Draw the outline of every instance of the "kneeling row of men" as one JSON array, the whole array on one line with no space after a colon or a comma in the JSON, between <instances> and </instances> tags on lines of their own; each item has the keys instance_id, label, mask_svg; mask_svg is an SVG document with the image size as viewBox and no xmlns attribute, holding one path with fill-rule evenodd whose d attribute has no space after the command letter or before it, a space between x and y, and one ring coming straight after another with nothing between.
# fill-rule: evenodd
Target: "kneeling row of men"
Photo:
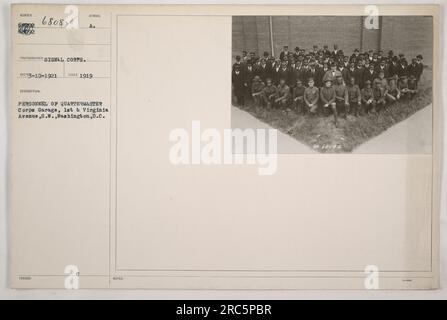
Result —
<instances>
[{"instance_id":1,"label":"kneeling row of men","mask_svg":"<svg viewBox=\"0 0 447 320\"><path fill-rule=\"evenodd\" d=\"M391 77L388 81L384 78L384 74L380 73L378 78L373 81L366 81L365 86L361 91L355 80L352 76L348 85L345 85L341 75L333 79L326 79L323 87L320 88L316 87L313 77L308 80L308 85L306 88L299 78L295 86L292 91L286 83L286 79L281 79L278 86L274 85L272 79L266 79L266 85L262 82L259 76L254 77L251 90L251 95L256 105L271 108L287 108L294 107L300 114L313 114L322 113L326 115L330 109L334 116L335 123L337 124L338 115L342 110L345 120L349 113L355 116L362 114L379 113L386 109L387 105L396 101L402 98L413 98L417 91L417 82L415 77L411 76L408 78L405 76L400 79L396 76Z\"/></svg>"}]
</instances>

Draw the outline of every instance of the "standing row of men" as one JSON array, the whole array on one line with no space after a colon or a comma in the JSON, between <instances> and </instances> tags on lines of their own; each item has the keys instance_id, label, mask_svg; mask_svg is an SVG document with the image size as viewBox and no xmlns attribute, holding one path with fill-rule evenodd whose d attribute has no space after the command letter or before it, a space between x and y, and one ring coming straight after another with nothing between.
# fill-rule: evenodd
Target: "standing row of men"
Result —
<instances>
[{"instance_id":1,"label":"standing row of men","mask_svg":"<svg viewBox=\"0 0 447 320\"><path fill-rule=\"evenodd\" d=\"M323 51L314 46L314 51L308 53L298 48L295 53L288 52L286 45L280 55L280 59L275 59L265 54L263 58L256 58L254 54L237 56L232 73L233 92L239 105L245 104L245 96L251 98L256 105L270 107L295 107L301 113L326 113L331 110L337 123L338 114L343 111L345 118L349 112L356 116L361 113L380 112L386 107L387 103L396 101L403 97L413 98L417 91L417 84L423 72L422 56L418 55L409 66L403 54L396 56L390 51L387 58L383 57L381 52L360 54L357 49L349 58L335 44L333 52L328 51L326 45Z\"/></svg>"}]
</instances>

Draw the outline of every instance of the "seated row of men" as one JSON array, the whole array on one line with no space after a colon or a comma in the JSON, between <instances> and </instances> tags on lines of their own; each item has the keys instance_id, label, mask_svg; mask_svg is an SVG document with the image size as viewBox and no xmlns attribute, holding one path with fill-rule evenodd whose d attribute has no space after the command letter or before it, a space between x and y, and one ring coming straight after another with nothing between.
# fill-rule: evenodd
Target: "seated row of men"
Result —
<instances>
[{"instance_id":1,"label":"seated row of men","mask_svg":"<svg viewBox=\"0 0 447 320\"><path fill-rule=\"evenodd\" d=\"M286 83L285 77L280 79L278 86L274 85L272 79L267 78L265 85L259 76L254 77L251 90L251 95L256 105L271 108L295 108L299 113L313 115L317 113L327 115L330 109L334 117L335 125L338 121L338 116L341 112L346 120L349 113L356 117L362 114L380 113L386 108L388 104L403 98L411 99L417 92L417 83L416 79L413 75L409 77L403 76L400 80L396 75L388 79L384 78L384 73L379 71L379 76L373 82L367 80L363 89L360 89L356 83L354 77L350 77L348 85L344 84L343 78L339 74L335 79L329 78L324 80L325 85L321 88L315 87L315 82L313 78L308 79L308 85L306 88L300 79L297 79L295 87L291 89Z\"/></svg>"}]
</instances>

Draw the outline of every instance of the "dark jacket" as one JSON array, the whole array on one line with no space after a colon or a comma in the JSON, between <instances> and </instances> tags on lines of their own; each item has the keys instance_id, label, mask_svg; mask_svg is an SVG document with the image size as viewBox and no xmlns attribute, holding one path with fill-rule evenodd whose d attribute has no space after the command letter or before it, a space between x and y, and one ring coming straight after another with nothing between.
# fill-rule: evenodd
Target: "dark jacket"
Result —
<instances>
[{"instance_id":1,"label":"dark jacket","mask_svg":"<svg viewBox=\"0 0 447 320\"><path fill-rule=\"evenodd\" d=\"M253 66L251 70L248 69L248 66L244 71L245 82L248 87L250 87L252 83L252 81L255 75L255 70L254 72Z\"/></svg>"},{"instance_id":2,"label":"dark jacket","mask_svg":"<svg viewBox=\"0 0 447 320\"><path fill-rule=\"evenodd\" d=\"M365 70L363 74L363 85L366 81L370 80L372 84L373 82L376 77L376 73L374 72L371 73L370 70Z\"/></svg>"},{"instance_id":3,"label":"dark jacket","mask_svg":"<svg viewBox=\"0 0 447 320\"><path fill-rule=\"evenodd\" d=\"M397 67L397 75L400 77L404 76L408 76L408 67L402 65L399 65L398 69Z\"/></svg>"},{"instance_id":4,"label":"dark jacket","mask_svg":"<svg viewBox=\"0 0 447 320\"><path fill-rule=\"evenodd\" d=\"M258 66L255 70L255 75L258 75L264 83L266 80L266 79L271 77L271 68L267 63L264 67L261 65Z\"/></svg>"},{"instance_id":5,"label":"dark jacket","mask_svg":"<svg viewBox=\"0 0 447 320\"><path fill-rule=\"evenodd\" d=\"M305 76L305 82L303 83L307 84L309 79L312 78L314 79L315 85L315 86L320 87L321 87L321 84L319 84L319 73L317 68L316 68L313 70L309 68L306 73Z\"/></svg>"},{"instance_id":6,"label":"dark jacket","mask_svg":"<svg viewBox=\"0 0 447 320\"><path fill-rule=\"evenodd\" d=\"M344 67L341 71L339 68L339 70L341 73L343 79L346 84L349 83L349 69L345 68Z\"/></svg>"},{"instance_id":7,"label":"dark jacket","mask_svg":"<svg viewBox=\"0 0 447 320\"><path fill-rule=\"evenodd\" d=\"M286 83L290 83L291 71L288 67L284 69L282 66L277 73L277 79L278 83L280 81L278 80L285 79Z\"/></svg>"},{"instance_id":8,"label":"dark jacket","mask_svg":"<svg viewBox=\"0 0 447 320\"><path fill-rule=\"evenodd\" d=\"M243 71L239 71L238 75L235 70L232 73L232 83L234 90L235 95L239 95L243 94L246 87L245 86L245 76Z\"/></svg>"},{"instance_id":9,"label":"dark jacket","mask_svg":"<svg viewBox=\"0 0 447 320\"><path fill-rule=\"evenodd\" d=\"M326 104L335 102L335 90L333 86L329 87L322 87L320 90L320 98L323 103Z\"/></svg>"},{"instance_id":10,"label":"dark jacket","mask_svg":"<svg viewBox=\"0 0 447 320\"><path fill-rule=\"evenodd\" d=\"M416 63L416 76L415 74L417 81L419 81L421 76L423 72L423 67L424 67L422 63L418 63L417 65Z\"/></svg>"}]
</instances>

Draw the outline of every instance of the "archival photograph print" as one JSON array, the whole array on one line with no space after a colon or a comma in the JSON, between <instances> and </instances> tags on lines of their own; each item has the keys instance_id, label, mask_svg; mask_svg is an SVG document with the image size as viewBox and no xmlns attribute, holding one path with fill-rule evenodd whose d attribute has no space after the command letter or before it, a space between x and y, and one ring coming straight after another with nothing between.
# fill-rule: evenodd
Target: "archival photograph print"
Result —
<instances>
[{"instance_id":1,"label":"archival photograph print","mask_svg":"<svg viewBox=\"0 0 447 320\"><path fill-rule=\"evenodd\" d=\"M278 130L278 153L347 153L430 154L432 150L432 75L433 53L433 20L431 16L378 16L374 17L358 16L232 16L232 128L273 128Z\"/></svg>"}]
</instances>

